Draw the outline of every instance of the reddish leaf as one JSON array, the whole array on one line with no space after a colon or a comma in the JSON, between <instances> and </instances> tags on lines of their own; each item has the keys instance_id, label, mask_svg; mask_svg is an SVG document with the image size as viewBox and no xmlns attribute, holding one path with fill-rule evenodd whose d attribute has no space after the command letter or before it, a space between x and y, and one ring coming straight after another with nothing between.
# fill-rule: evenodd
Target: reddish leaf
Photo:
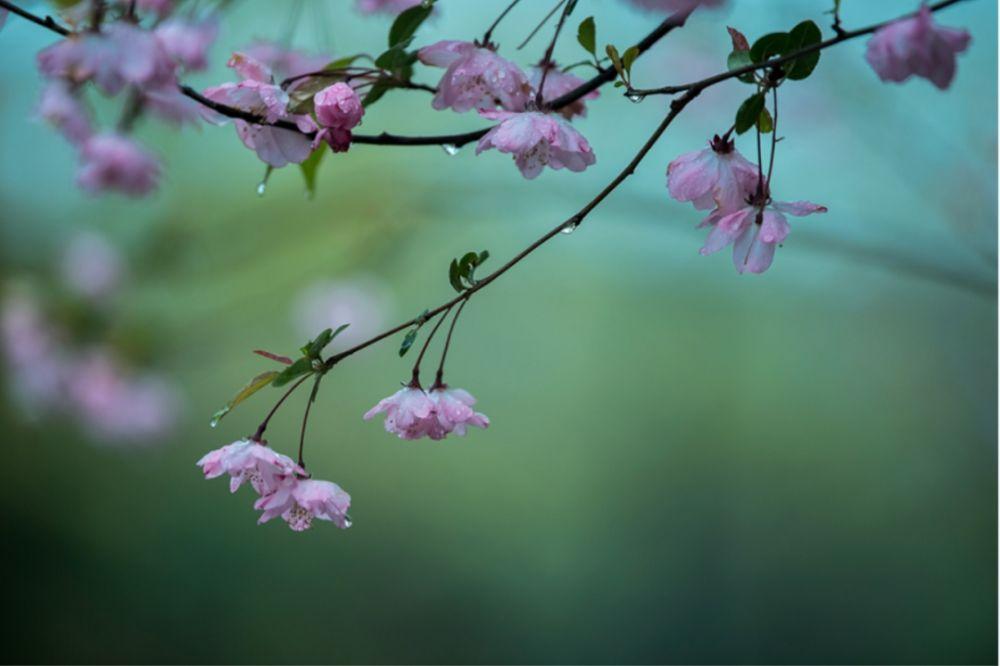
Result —
<instances>
[{"instance_id":1,"label":"reddish leaf","mask_svg":"<svg viewBox=\"0 0 1000 666\"><path fill-rule=\"evenodd\" d=\"M294 361L290 358L285 356L278 355L264 350L253 350L253 353L257 354L264 357L281 363L287 365L291 365Z\"/></svg>"},{"instance_id":2,"label":"reddish leaf","mask_svg":"<svg viewBox=\"0 0 1000 666\"><path fill-rule=\"evenodd\" d=\"M750 51L750 46L746 37L738 30L732 27L726 27L731 37L734 51Z\"/></svg>"}]
</instances>

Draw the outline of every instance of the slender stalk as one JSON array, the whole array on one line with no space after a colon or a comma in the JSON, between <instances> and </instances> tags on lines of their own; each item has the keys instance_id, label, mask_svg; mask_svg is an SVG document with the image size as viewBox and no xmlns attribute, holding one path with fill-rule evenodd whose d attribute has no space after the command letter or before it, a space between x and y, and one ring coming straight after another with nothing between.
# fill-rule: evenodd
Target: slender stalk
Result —
<instances>
[{"instance_id":1,"label":"slender stalk","mask_svg":"<svg viewBox=\"0 0 1000 666\"><path fill-rule=\"evenodd\" d=\"M517 46L517 50L523 49L548 21L559 9L568 0L559 0L555 6L550 10L542 20L529 34L522 43Z\"/></svg>"},{"instance_id":2,"label":"slender stalk","mask_svg":"<svg viewBox=\"0 0 1000 666\"><path fill-rule=\"evenodd\" d=\"M778 104L777 87L772 88L773 98L773 118L771 135L771 147L769 159L769 163L766 180L766 186L769 195L771 187L770 187L775 157L777 140L778 118Z\"/></svg>"},{"instance_id":3,"label":"slender stalk","mask_svg":"<svg viewBox=\"0 0 1000 666\"><path fill-rule=\"evenodd\" d=\"M285 392L268 413L259 426L256 432L251 438L255 441L260 441L271 419L280 407L291 394L304 382L312 375L306 375L297 381Z\"/></svg>"},{"instance_id":4,"label":"slender stalk","mask_svg":"<svg viewBox=\"0 0 1000 666\"><path fill-rule=\"evenodd\" d=\"M499 24L506 16L521 0L513 0L509 4L493 22L486 31L482 39L483 45L489 45L491 40L492 33Z\"/></svg>"},{"instance_id":5,"label":"slender stalk","mask_svg":"<svg viewBox=\"0 0 1000 666\"><path fill-rule=\"evenodd\" d=\"M471 296L464 299L457 309L455 314L452 319L445 341L435 379L432 389L442 388L446 385L443 382L443 374L446 358L449 351L452 337L457 321L468 302Z\"/></svg>"},{"instance_id":6,"label":"slender stalk","mask_svg":"<svg viewBox=\"0 0 1000 666\"><path fill-rule=\"evenodd\" d=\"M569 0L565 5L561 14L554 33L539 64L542 69L542 73L535 99L535 105L540 109L543 105L543 95L544 85L548 74L552 66L552 56L554 49L567 17L574 7L575 1Z\"/></svg>"},{"instance_id":7,"label":"slender stalk","mask_svg":"<svg viewBox=\"0 0 1000 666\"><path fill-rule=\"evenodd\" d=\"M411 382L409 386L412 388L422 388L419 381L420 365L433 338L440 327L447 317L450 307L448 307L440 317L427 337L416 360L412 370Z\"/></svg>"},{"instance_id":8,"label":"slender stalk","mask_svg":"<svg viewBox=\"0 0 1000 666\"><path fill-rule=\"evenodd\" d=\"M315 402L319 387L323 374L317 374L310 397L306 405L301 425L297 461L298 466L305 469L305 464L303 455L304 451L304 441L307 428L307 424L312 404Z\"/></svg>"}]
</instances>

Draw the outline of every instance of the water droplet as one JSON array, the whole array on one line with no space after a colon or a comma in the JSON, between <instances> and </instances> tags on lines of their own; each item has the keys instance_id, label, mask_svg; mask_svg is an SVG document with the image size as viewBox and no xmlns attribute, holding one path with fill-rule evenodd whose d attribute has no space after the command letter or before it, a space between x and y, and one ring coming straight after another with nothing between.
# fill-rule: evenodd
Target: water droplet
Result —
<instances>
[{"instance_id":1,"label":"water droplet","mask_svg":"<svg viewBox=\"0 0 1000 666\"><path fill-rule=\"evenodd\" d=\"M352 520L349 516L345 516L344 519L344 529L349 528L353 525L353 521Z\"/></svg>"},{"instance_id":2,"label":"water droplet","mask_svg":"<svg viewBox=\"0 0 1000 666\"><path fill-rule=\"evenodd\" d=\"M636 93L633 93L626 96L630 101L634 103L638 103L643 100L643 96Z\"/></svg>"},{"instance_id":3,"label":"water droplet","mask_svg":"<svg viewBox=\"0 0 1000 666\"><path fill-rule=\"evenodd\" d=\"M212 428L216 428L221 420L218 418L213 418L210 422L210 427Z\"/></svg>"},{"instance_id":4,"label":"water droplet","mask_svg":"<svg viewBox=\"0 0 1000 666\"><path fill-rule=\"evenodd\" d=\"M256 188L256 192L259 197L264 197L266 190L266 185L267 185L266 181L261 181Z\"/></svg>"},{"instance_id":5,"label":"water droplet","mask_svg":"<svg viewBox=\"0 0 1000 666\"><path fill-rule=\"evenodd\" d=\"M570 234L574 232L579 225L576 223L571 222L564 225L560 231L560 233L565 234Z\"/></svg>"},{"instance_id":6,"label":"water droplet","mask_svg":"<svg viewBox=\"0 0 1000 666\"><path fill-rule=\"evenodd\" d=\"M444 151L444 152L450 156L454 156L458 154L461 148L453 144L442 144L441 147Z\"/></svg>"}]
</instances>

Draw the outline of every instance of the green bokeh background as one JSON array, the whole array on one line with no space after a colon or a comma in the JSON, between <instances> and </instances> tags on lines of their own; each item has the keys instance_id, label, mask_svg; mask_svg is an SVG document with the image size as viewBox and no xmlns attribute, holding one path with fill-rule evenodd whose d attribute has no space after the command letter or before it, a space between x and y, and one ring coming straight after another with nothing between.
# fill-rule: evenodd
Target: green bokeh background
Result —
<instances>
[{"instance_id":1,"label":"green bokeh background","mask_svg":"<svg viewBox=\"0 0 1000 666\"><path fill-rule=\"evenodd\" d=\"M316 199L307 202L294 169L276 172L263 199L253 194L263 168L226 127L177 132L147 123L139 131L168 165L160 193L145 201L87 198L72 187L75 155L55 134L30 118L39 88L33 54L52 38L12 17L0 37L5 54L0 63L0 253L6 278L41 277L76 228L100 229L136 259L117 316L155 329L155 364L184 389L186 409L173 437L156 447L113 448L88 440L69 422L28 423L8 398L0 406L3 430L4 660L36 662L995 662L997 639L996 3L974 0L943 12L944 24L968 26L974 38L951 90L943 94L924 81L884 86L865 65L863 40L826 52L810 81L783 89L775 196L825 203L830 213L800 220L765 276L737 276L726 253L701 258L697 212L666 198L666 162L727 127L745 89L735 82L708 91L681 117L630 180L574 234L557 239L470 302L456 336L448 377L475 393L492 427L442 442L397 440L359 416L409 373L391 340L351 359L326 378L306 445L310 469L352 493L354 526L344 533L326 524L296 535L277 522L258 528L247 492L230 496L223 481L204 482L192 463L206 451L250 433L275 395L257 396L211 431L207 416L267 362L248 353L257 346L289 354L303 342L290 316L295 295L315 280L374 276L392 292L391 322L448 298L446 263L466 250L486 248L501 262L588 200L632 155L666 110L663 98L634 106L607 88L579 127L594 143L598 164L581 175L554 171L525 182L505 155L362 146L324 160ZM700 13L635 66L642 86L680 82L719 71L728 50L727 24L754 36L810 17L826 27L829 1L777 0ZM389 21L357 15L346 0L308 0L294 43L344 54L380 47ZM365 132L438 133L482 126L478 118L431 111L426 94L398 92L384 99L365 117ZM224 56L253 37L279 37L293 2L237 4L214 52L219 66L190 80L200 86L227 80ZM582 0L572 23L595 14L600 41L626 45L658 20L616 0ZM479 34L504 3L442 0L440 14L417 36L420 43ZM548 32L518 55L512 49L552 4L529 1L495 33L505 51L526 65L537 58ZM909 11L914 2L844 0L844 21L854 27ZM304 394L278 416L268 434L279 451L293 451ZM563 63L581 57L569 35L556 51Z\"/></svg>"}]
</instances>

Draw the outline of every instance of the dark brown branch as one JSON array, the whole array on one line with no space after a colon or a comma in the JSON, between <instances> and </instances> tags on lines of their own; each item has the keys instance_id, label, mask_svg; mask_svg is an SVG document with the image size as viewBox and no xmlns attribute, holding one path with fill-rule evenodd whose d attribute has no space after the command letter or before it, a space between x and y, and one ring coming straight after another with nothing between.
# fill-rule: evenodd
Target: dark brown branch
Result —
<instances>
[{"instance_id":1,"label":"dark brown branch","mask_svg":"<svg viewBox=\"0 0 1000 666\"><path fill-rule=\"evenodd\" d=\"M66 28L58 24L52 17L47 15L43 17L38 16L26 11L6 0L0 0L0 8L7 9L13 13L27 20L50 30L64 36L68 36L73 33Z\"/></svg>"}]
</instances>

